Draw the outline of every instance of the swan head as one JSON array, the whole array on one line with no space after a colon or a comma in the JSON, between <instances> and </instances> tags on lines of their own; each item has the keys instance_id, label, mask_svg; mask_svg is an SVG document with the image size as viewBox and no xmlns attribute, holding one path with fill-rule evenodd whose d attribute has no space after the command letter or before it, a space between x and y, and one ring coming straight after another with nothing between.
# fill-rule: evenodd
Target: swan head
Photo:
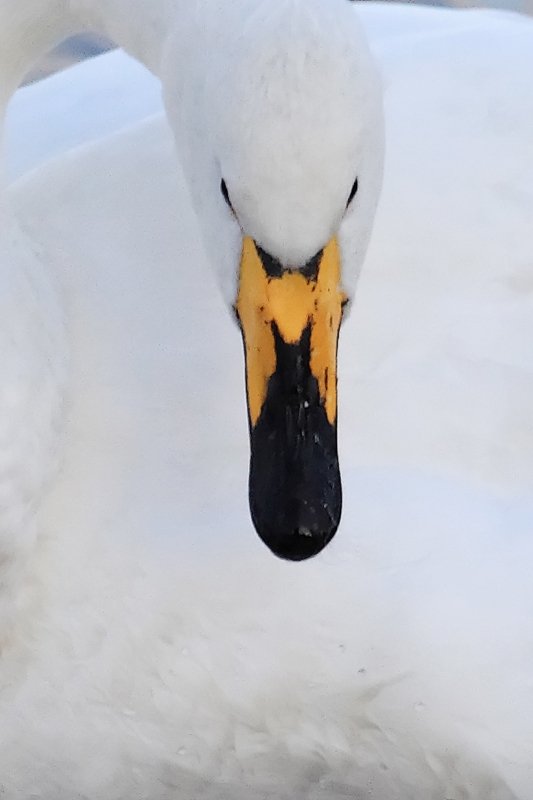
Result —
<instances>
[{"instance_id":1,"label":"swan head","mask_svg":"<svg viewBox=\"0 0 533 800\"><path fill-rule=\"evenodd\" d=\"M344 308L353 290L369 236L381 180L383 148L383 129L380 87L368 49L350 0L254 0L234 3L212 29L199 21L176 33L167 53L163 78L167 111L176 135L207 248L229 306L233 308L242 333L245 354L246 388L251 450L249 491L252 519L261 539L280 557L298 561L316 554L331 540L340 522L342 498L337 448L337 342Z\"/></svg>"}]
</instances>

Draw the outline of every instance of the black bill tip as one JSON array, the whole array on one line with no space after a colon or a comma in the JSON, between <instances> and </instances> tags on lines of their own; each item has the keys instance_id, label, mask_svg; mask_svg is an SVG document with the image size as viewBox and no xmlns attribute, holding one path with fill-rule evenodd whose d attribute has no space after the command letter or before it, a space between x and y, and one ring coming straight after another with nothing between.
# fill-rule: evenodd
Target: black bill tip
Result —
<instances>
[{"instance_id":1,"label":"black bill tip","mask_svg":"<svg viewBox=\"0 0 533 800\"><path fill-rule=\"evenodd\" d=\"M276 349L276 370L269 380L267 396L259 418L250 431L251 453L249 492L252 519L259 536L276 556L296 562L315 556L331 541L339 525L342 505L341 483L337 452L337 426L329 422L319 391L318 384L310 369L310 325L305 329L298 344L286 344L273 324Z\"/></svg>"},{"instance_id":2,"label":"black bill tip","mask_svg":"<svg viewBox=\"0 0 533 800\"><path fill-rule=\"evenodd\" d=\"M276 556L284 560L301 561L312 557L320 553L332 539L338 527L338 521L322 514L309 513L309 508L301 508L294 516L294 521L291 526L291 517L283 514L277 523L269 519L256 508L252 515L257 532L262 540ZM316 517L310 525L306 524L304 520L311 515Z\"/></svg>"}]
</instances>

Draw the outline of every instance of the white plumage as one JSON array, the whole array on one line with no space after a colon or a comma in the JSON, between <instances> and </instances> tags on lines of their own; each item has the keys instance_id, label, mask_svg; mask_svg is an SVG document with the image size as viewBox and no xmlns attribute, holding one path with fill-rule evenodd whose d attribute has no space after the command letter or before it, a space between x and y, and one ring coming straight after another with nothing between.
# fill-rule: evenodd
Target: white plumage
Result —
<instances>
[{"instance_id":1,"label":"white plumage","mask_svg":"<svg viewBox=\"0 0 533 800\"><path fill-rule=\"evenodd\" d=\"M5 797L55 800L133 798L313 798L529 800L533 786L531 579L533 501L531 240L533 161L531 130L532 22L509 15L391 8L367 3L359 11L385 76L388 158L382 202L353 312L340 333L340 452L345 488L345 518L336 540L317 559L297 565L276 561L250 529L246 500L247 447L241 345L204 259L200 235L165 121L140 117L157 106L155 85L145 82L143 103L133 106L140 84L127 57L113 54L19 93L8 124L8 164L22 163L17 126L34 114L34 138L44 126L69 144L78 103L89 117L100 116L99 141L68 151L22 178L7 191L2 221L0 275L0 464L2 575L0 691L0 781ZM109 71L124 75L124 108L106 106L105 89ZM65 106L53 119L45 116L59 94ZM77 88L76 70L93 78Z\"/></svg>"}]
</instances>

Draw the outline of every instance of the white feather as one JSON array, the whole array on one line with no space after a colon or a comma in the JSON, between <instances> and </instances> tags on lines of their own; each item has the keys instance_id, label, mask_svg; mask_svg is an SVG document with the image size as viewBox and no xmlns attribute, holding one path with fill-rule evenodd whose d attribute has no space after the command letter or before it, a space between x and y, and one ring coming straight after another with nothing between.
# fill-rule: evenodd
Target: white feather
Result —
<instances>
[{"instance_id":1,"label":"white feather","mask_svg":"<svg viewBox=\"0 0 533 800\"><path fill-rule=\"evenodd\" d=\"M251 531L246 500L247 446L241 344L216 289L167 125L161 116L119 132L127 113L98 100L93 86L105 88L109 69L130 71L129 62L114 55L97 60L82 96L62 75L21 92L11 130L31 117L37 138L45 125L68 143L78 105L89 116L105 114L109 136L46 163L6 191L0 243L0 445L1 537L0 784L8 800L243 799L530 800L533 783L533 743L531 531L533 520L531 240L533 165L531 122L532 24L518 17L398 8L365 3L360 12L387 81L388 163L381 206L354 313L342 330L340 360L340 443L345 495L344 525L330 548L311 562L290 565L274 560ZM220 247L241 235L220 198L213 158L197 180L210 182L213 211L199 209L203 231L207 214L222 230ZM124 93L146 92L146 109L154 109L156 88L124 81ZM348 235L351 211L342 228L346 253L363 244L367 233ZM50 116L51 100L68 90L61 115ZM332 188L327 211L340 213ZM60 472L48 483L59 454Z\"/></svg>"}]
</instances>

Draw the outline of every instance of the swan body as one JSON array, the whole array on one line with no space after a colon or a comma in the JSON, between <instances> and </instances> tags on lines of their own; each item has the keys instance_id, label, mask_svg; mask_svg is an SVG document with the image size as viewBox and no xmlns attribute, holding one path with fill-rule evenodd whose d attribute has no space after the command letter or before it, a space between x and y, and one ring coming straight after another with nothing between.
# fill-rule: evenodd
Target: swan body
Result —
<instances>
[{"instance_id":1,"label":"swan body","mask_svg":"<svg viewBox=\"0 0 533 800\"><path fill-rule=\"evenodd\" d=\"M2 652L0 662L0 781L6 798L151 798L314 798L529 800L533 784L531 660L531 409L530 188L533 183L528 78L533 33L530 21L487 12L468 15L367 4L359 11L388 83L388 164L382 203L354 311L345 324L340 352L341 457L345 486L345 515L340 534L322 555L299 566L275 560L250 533L245 497L247 442L239 345L203 249L206 222L174 152L173 137L163 116L146 119L121 132L121 110L107 109L108 135L43 164L4 192L1 275L2 418ZM68 77L58 76L19 95L43 110ZM104 76L109 58L117 71L130 69L125 56L110 55L90 67ZM88 91L86 101L97 115L104 106ZM146 85L146 107L152 112L155 89ZM139 85L133 80L124 90L134 96Z\"/></svg>"}]
</instances>

